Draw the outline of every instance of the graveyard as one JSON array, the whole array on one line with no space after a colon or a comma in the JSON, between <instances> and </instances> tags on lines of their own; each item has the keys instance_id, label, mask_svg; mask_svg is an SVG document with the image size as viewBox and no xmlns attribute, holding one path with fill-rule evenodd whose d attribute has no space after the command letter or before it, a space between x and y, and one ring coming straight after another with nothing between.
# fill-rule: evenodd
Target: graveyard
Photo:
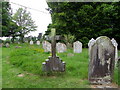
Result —
<instances>
[{"instance_id":1,"label":"graveyard","mask_svg":"<svg viewBox=\"0 0 120 90\"><path fill-rule=\"evenodd\" d=\"M24 0L24 2L18 0L14 0L6 1L8 0L3 0L0 3L2 7L0 9L2 18L0 18L2 22L0 34L1 34L0 39L0 88L61 88L84 88L89 89L93 88L106 89L114 89L120 88L120 35L119 30L119 15L118 11L120 10L120 5L116 2L103 2L100 0L102 2L83 2L84 0L77 2L73 2L69 0L66 2L59 0L59 2L51 2L51 0L43 1L41 0L45 4L41 4L40 0L38 0L29 2L28 0ZM36 6L41 6L39 8Z\"/></svg>"},{"instance_id":2,"label":"graveyard","mask_svg":"<svg viewBox=\"0 0 120 90\"><path fill-rule=\"evenodd\" d=\"M44 50L42 47L42 45L39 45L39 46L35 44L31 45L29 43L25 43L23 44L19 44L20 47L21 45L21 48L16 48L17 45L18 47L18 44L14 44L10 45L10 48L5 48L7 47L0 48L1 50L2 48L2 87L5 88L10 88L8 87L17 88L90 88L92 87L88 79L88 71L89 59L89 55L88 48L83 48L82 53L74 53L72 48L67 50L66 52L60 53L56 53L60 58L66 62L66 68L65 72L55 73L54 74L50 73L44 73L42 70L42 62L44 62L47 57L52 55L51 54L50 52L44 52ZM119 69L115 68L114 73L114 79L112 84L111 87L117 87L118 83L118 70ZM119 50L119 54L120 56L120 52Z\"/></svg>"}]
</instances>

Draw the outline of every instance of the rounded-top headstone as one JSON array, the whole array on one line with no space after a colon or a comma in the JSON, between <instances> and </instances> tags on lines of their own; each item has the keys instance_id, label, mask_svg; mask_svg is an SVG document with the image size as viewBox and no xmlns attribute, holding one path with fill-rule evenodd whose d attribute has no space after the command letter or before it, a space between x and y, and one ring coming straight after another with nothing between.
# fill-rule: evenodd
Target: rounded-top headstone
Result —
<instances>
[{"instance_id":1,"label":"rounded-top headstone","mask_svg":"<svg viewBox=\"0 0 120 90\"><path fill-rule=\"evenodd\" d=\"M33 45L33 41L31 39L30 44L31 45Z\"/></svg>"},{"instance_id":2,"label":"rounded-top headstone","mask_svg":"<svg viewBox=\"0 0 120 90\"><path fill-rule=\"evenodd\" d=\"M90 54L88 55L90 55L89 70L89 78L90 82L95 83L103 83L103 82L107 83L111 82L113 74L115 59L115 48L111 41L108 37L104 36L99 37L97 38L95 43L91 46Z\"/></svg>"},{"instance_id":3,"label":"rounded-top headstone","mask_svg":"<svg viewBox=\"0 0 120 90\"><path fill-rule=\"evenodd\" d=\"M74 42L73 45L74 53L81 53L82 51L82 43L78 41Z\"/></svg>"}]
</instances>

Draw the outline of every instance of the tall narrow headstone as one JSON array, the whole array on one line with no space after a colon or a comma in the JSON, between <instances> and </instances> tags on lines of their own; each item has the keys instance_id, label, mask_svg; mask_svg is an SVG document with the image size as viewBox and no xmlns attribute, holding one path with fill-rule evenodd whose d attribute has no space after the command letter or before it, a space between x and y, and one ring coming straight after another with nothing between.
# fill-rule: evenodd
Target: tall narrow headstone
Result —
<instances>
[{"instance_id":1,"label":"tall narrow headstone","mask_svg":"<svg viewBox=\"0 0 120 90\"><path fill-rule=\"evenodd\" d=\"M114 38L111 39L113 40L111 40L113 45L115 46L115 64L117 64L118 58L118 49L117 48L118 44Z\"/></svg>"},{"instance_id":2,"label":"tall narrow headstone","mask_svg":"<svg viewBox=\"0 0 120 90\"><path fill-rule=\"evenodd\" d=\"M97 41L92 38L89 42L88 44L89 50L89 56L90 54L91 48L94 44L94 43Z\"/></svg>"},{"instance_id":3,"label":"tall narrow headstone","mask_svg":"<svg viewBox=\"0 0 120 90\"><path fill-rule=\"evenodd\" d=\"M42 67L43 71L50 72L56 71L59 72L57 71L61 72L65 71L65 62L64 62L57 56L56 55L56 43L55 36L56 32L55 29L52 29L51 32L51 42L52 44L51 45L52 49L51 47L52 54L53 55L49 57L46 61L42 63L43 67L43 69Z\"/></svg>"},{"instance_id":4,"label":"tall narrow headstone","mask_svg":"<svg viewBox=\"0 0 120 90\"><path fill-rule=\"evenodd\" d=\"M104 36L99 37L97 38L95 43L91 46L90 54L89 69L89 79L90 83L100 84L111 83L111 82L113 78L113 74L115 59L115 48L111 41L108 37Z\"/></svg>"},{"instance_id":5,"label":"tall narrow headstone","mask_svg":"<svg viewBox=\"0 0 120 90\"><path fill-rule=\"evenodd\" d=\"M74 42L73 45L74 53L81 53L82 51L82 43L78 41Z\"/></svg>"}]
</instances>

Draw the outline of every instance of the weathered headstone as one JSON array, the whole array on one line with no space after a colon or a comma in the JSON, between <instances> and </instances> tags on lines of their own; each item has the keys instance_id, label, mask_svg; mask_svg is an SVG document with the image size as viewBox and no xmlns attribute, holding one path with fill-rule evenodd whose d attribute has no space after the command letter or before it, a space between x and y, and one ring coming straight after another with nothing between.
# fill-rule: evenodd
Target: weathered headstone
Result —
<instances>
[{"instance_id":1,"label":"weathered headstone","mask_svg":"<svg viewBox=\"0 0 120 90\"><path fill-rule=\"evenodd\" d=\"M52 56L49 57L46 61L42 63L43 67L43 69L42 67L43 71L49 72L58 71L56 72L61 72L65 71L65 61L64 63L61 59L60 60L58 56L56 56L56 43L55 36L56 32L55 29L51 29L51 42L52 44L51 45L52 49L51 47L52 52Z\"/></svg>"},{"instance_id":2,"label":"weathered headstone","mask_svg":"<svg viewBox=\"0 0 120 90\"><path fill-rule=\"evenodd\" d=\"M95 42L91 47L90 54L89 69L89 79L90 83L95 84L103 84L107 83L107 84L112 82L113 77L113 73L115 60L115 48L111 41L108 37L104 36L100 36L102 37L98 37Z\"/></svg>"},{"instance_id":3,"label":"weathered headstone","mask_svg":"<svg viewBox=\"0 0 120 90\"><path fill-rule=\"evenodd\" d=\"M33 45L33 41L31 39L30 44L31 45Z\"/></svg>"},{"instance_id":4,"label":"weathered headstone","mask_svg":"<svg viewBox=\"0 0 120 90\"><path fill-rule=\"evenodd\" d=\"M56 45L56 49L58 53L61 53L66 52L67 48L65 44L63 43L57 43Z\"/></svg>"},{"instance_id":5,"label":"weathered headstone","mask_svg":"<svg viewBox=\"0 0 120 90\"><path fill-rule=\"evenodd\" d=\"M11 44L7 43L4 45L8 48L11 46L9 45Z\"/></svg>"},{"instance_id":6,"label":"weathered headstone","mask_svg":"<svg viewBox=\"0 0 120 90\"><path fill-rule=\"evenodd\" d=\"M36 44L39 45L40 45L40 41L37 41Z\"/></svg>"},{"instance_id":7,"label":"weathered headstone","mask_svg":"<svg viewBox=\"0 0 120 90\"><path fill-rule=\"evenodd\" d=\"M89 56L90 54L91 48L94 44L94 43L97 41L92 38L89 42L88 44L89 50Z\"/></svg>"},{"instance_id":8,"label":"weathered headstone","mask_svg":"<svg viewBox=\"0 0 120 90\"><path fill-rule=\"evenodd\" d=\"M73 49L74 53L81 53L82 51L82 43L78 41L77 41L73 43L73 47L74 51Z\"/></svg>"},{"instance_id":9,"label":"weathered headstone","mask_svg":"<svg viewBox=\"0 0 120 90\"><path fill-rule=\"evenodd\" d=\"M4 46L3 45L3 43L0 43L0 47Z\"/></svg>"},{"instance_id":10,"label":"weathered headstone","mask_svg":"<svg viewBox=\"0 0 120 90\"><path fill-rule=\"evenodd\" d=\"M17 43L20 44L20 42Z\"/></svg>"},{"instance_id":11,"label":"weathered headstone","mask_svg":"<svg viewBox=\"0 0 120 90\"><path fill-rule=\"evenodd\" d=\"M51 52L51 43L50 43L47 41L43 41L42 44L44 51L45 52Z\"/></svg>"},{"instance_id":12,"label":"weathered headstone","mask_svg":"<svg viewBox=\"0 0 120 90\"><path fill-rule=\"evenodd\" d=\"M111 39L113 46L114 44L115 50L115 66L117 64L118 58L118 49L117 48L118 44L114 38L112 38L112 41Z\"/></svg>"}]
</instances>

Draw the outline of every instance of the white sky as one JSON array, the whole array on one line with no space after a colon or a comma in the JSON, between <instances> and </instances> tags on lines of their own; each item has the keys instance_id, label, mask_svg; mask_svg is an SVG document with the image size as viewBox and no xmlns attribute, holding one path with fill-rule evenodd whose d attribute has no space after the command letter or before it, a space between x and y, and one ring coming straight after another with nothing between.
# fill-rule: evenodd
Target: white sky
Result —
<instances>
[{"instance_id":1,"label":"white sky","mask_svg":"<svg viewBox=\"0 0 120 90\"><path fill-rule=\"evenodd\" d=\"M45 8L48 8L48 6L46 2L46 0L10 0L8 1L13 2L21 5L35 9L46 12L47 13L49 14L47 14L40 12L30 9L27 9L27 12L28 10L31 14L32 19L34 20L36 25L38 26L37 31L34 32L34 31L27 35L27 36L31 35L34 36L38 36L39 33L43 33L44 34L47 29L47 27L49 24L50 22L51 24L51 17L49 13ZM17 9L21 7L22 6L20 6L10 3L11 5L12 10L13 8L13 13L15 13Z\"/></svg>"}]
</instances>

